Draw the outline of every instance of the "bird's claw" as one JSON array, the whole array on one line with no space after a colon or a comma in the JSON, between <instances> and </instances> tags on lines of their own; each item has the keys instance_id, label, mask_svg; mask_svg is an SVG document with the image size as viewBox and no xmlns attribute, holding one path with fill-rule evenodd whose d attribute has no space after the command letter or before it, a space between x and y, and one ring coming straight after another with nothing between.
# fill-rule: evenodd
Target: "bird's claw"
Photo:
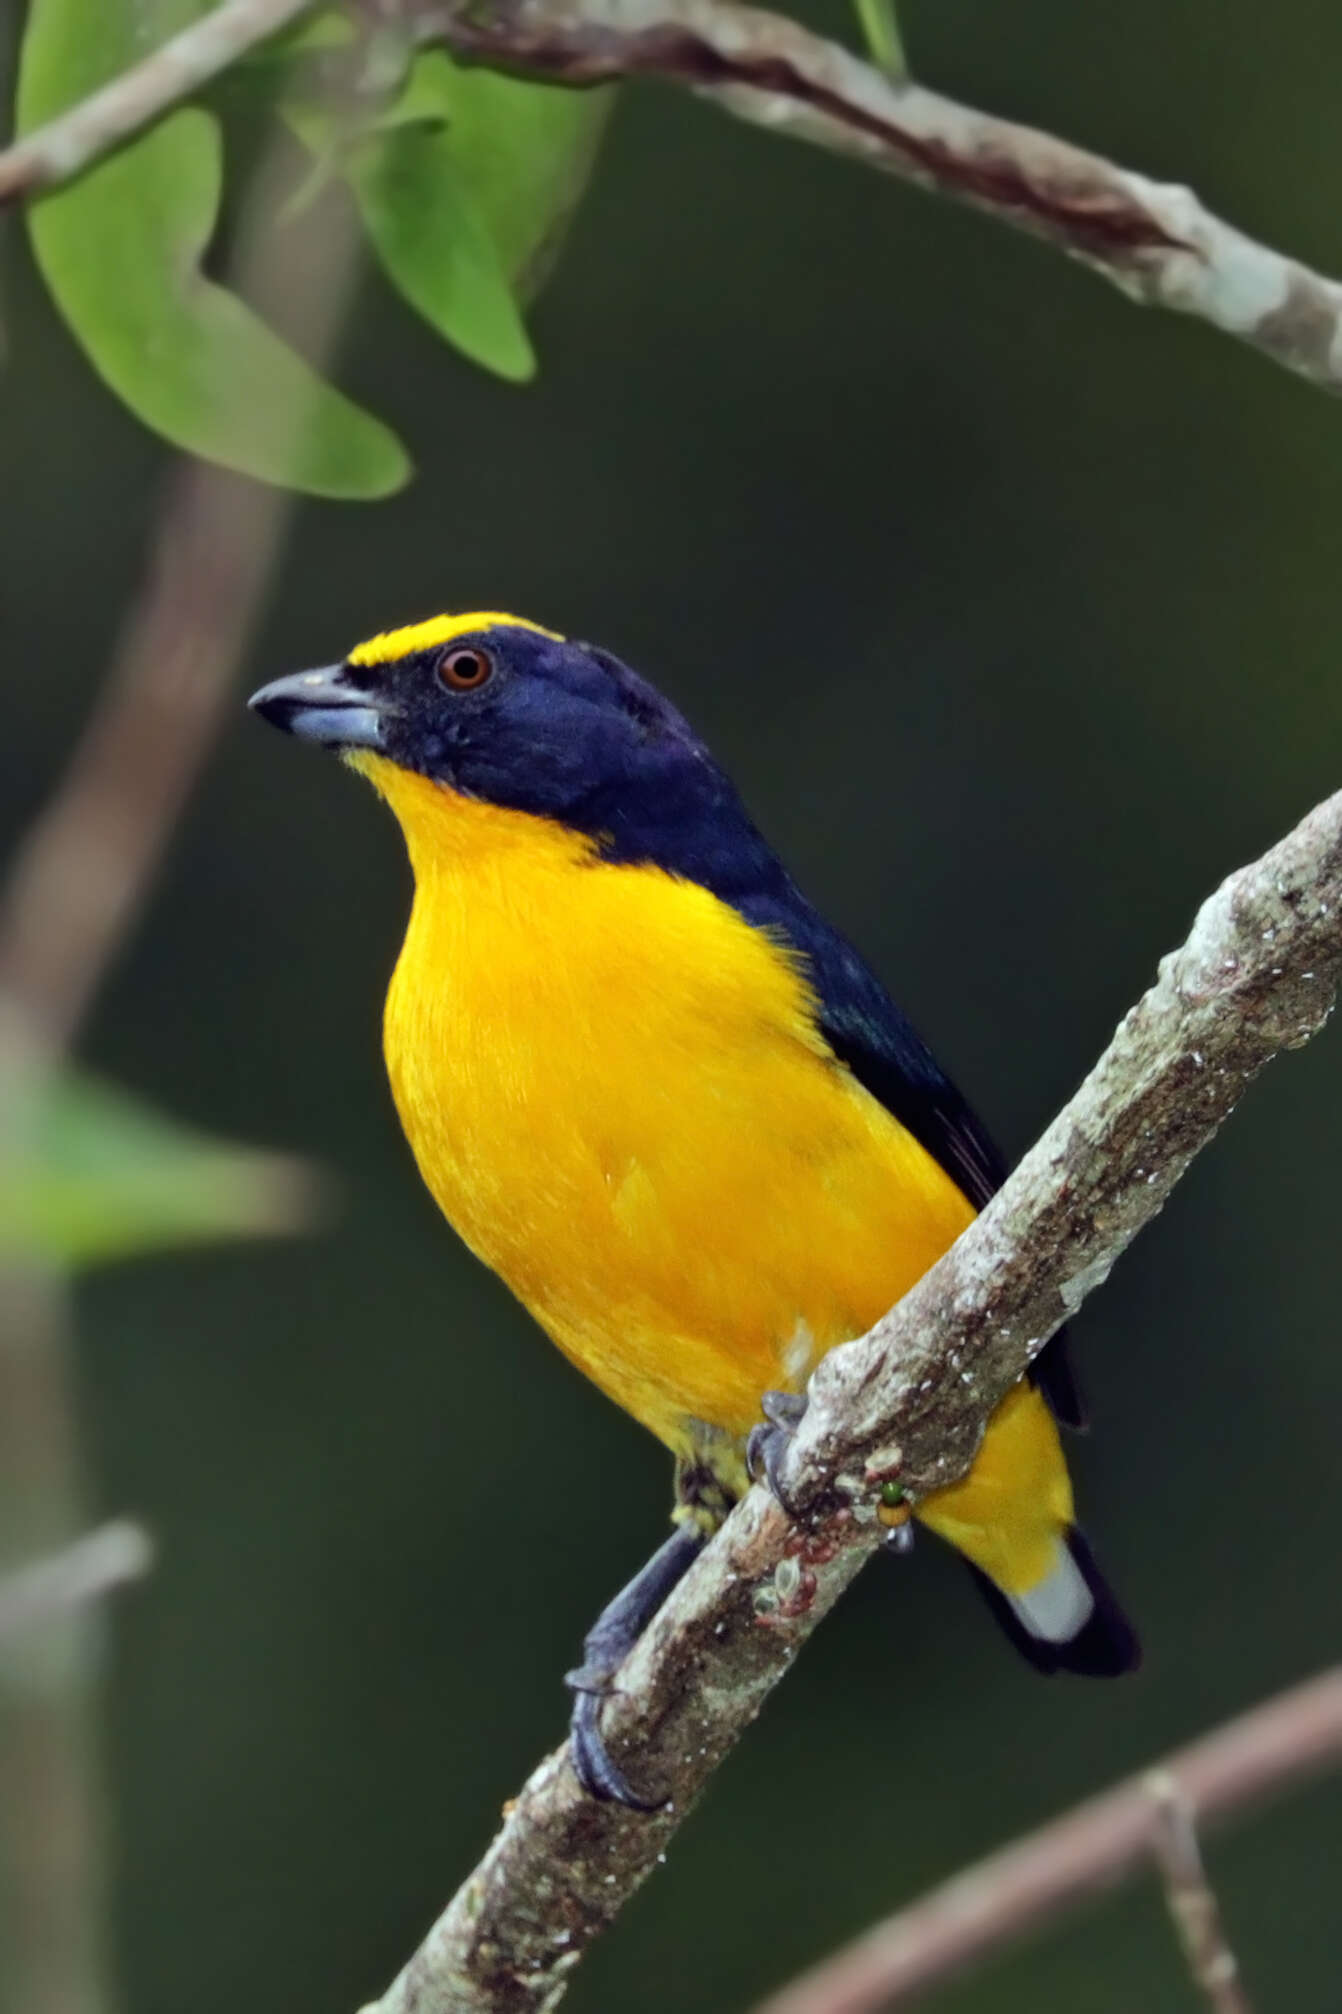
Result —
<instances>
[{"instance_id":1,"label":"bird's claw","mask_svg":"<svg viewBox=\"0 0 1342 2014\"><path fill-rule=\"evenodd\" d=\"M782 1464L798 1427L806 1412L807 1401L804 1396L781 1391L769 1391L762 1396L761 1407L766 1419L751 1429L747 1439L745 1455L747 1470L753 1481L763 1480L782 1508L794 1517L798 1514L781 1483Z\"/></svg>"},{"instance_id":2,"label":"bird's claw","mask_svg":"<svg viewBox=\"0 0 1342 2014\"><path fill-rule=\"evenodd\" d=\"M592 1675L586 1667L566 1675L565 1682L576 1692L569 1728L569 1760L582 1787L596 1800L617 1803L633 1811L651 1813L661 1808L666 1798L646 1799L639 1794L609 1755L600 1726L602 1708L612 1686L609 1677L597 1686L590 1682Z\"/></svg>"},{"instance_id":3,"label":"bird's claw","mask_svg":"<svg viewBox=\"0 0 1342 2014\"><path fill-rule=\"evenodd\" d=\"M663 1544L634 1579L603 1610L584 1640L582 1665L566 1674L565 1682L576 1695L570 1719L570 1762L583 1788L596 1800L617 1802L630 1810L647 1813L660 1809L667 1802L665 1796L650 1800L640 1796L609 1756L601 1730L602 1707L622 1663L665 1598L689 1568L705 1541L703 1533L683 1525Z\"/></svg>"}]
</instances>

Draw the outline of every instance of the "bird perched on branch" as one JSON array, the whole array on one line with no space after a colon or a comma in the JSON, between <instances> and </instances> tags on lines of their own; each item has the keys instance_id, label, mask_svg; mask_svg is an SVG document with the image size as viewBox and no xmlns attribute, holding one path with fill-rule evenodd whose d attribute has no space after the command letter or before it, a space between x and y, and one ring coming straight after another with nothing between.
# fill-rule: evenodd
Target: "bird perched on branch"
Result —
<instances>
[{"instance_id":1,"label":"bird perched on branch","mask_svg":"<svg viewBox=\"0 0 1342 2014\"><path fill-rule=\"evenodd\" d=\"M506 613L441 617L374 637L336 666L275 680L250 702L273 725L336 750L386 798L406 838L415 881L413 910L386 1004L385 1053L395 1102L425 1183L466 1243L506 1281L564 1353L673 1451L676 1497L673 1534L591 1630L574 1686L572 1759L592 1793L644 1805L601 1741L600 1701L629 1647L759 1466L772 1477L812 1368L827 1350L866 1331L944 1252L998 1187L1004 1167L979 1122L857 953L807 902L746 814L734 786L670 702L613 656ZM1057 1341L997 1408L971 1471L958 1483L882 1513L896 1528L911 1515L963 1552L1016 1645L1040 1669L1115 1674L1137 1664L1137 1643L1073 1522L1072 1490L1054 1419L1079 1424L1076 1391Z\"/></svg>"}]
</instances>

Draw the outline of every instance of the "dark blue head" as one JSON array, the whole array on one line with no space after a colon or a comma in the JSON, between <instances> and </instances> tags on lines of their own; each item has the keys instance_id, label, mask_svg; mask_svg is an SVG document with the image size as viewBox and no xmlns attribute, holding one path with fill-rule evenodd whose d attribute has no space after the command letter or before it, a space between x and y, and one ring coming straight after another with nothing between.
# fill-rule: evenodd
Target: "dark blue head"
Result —
<instances>
[{"instance_id":1,"label":"dark blue head","mask_svg":"<svg viewBox=\"0 0 1342 2014\"><path fill-rule=\"evenodd\" d=\"M277 727L342 750L366 749L467 796L545 817L596 838L607 859L651 861L728 895L780 872L729 781L677 710L654 688L606 651L568 640L519 618L494 612L439 618L377 637L355 649L341 665L274 681L252 697L252 707Z\"/></svg>"}]
</instances>

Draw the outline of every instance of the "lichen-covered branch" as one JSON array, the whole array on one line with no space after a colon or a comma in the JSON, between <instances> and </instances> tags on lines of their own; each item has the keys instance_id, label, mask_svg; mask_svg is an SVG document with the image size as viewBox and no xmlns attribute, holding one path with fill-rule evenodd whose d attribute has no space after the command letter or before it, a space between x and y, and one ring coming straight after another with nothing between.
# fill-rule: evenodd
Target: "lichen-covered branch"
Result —
<instances>
[{"instance_id":1,"label":"lichen-covered branch","mask_svg":"<svg viewBox=\"0 0 1342 2014\"><path fill-rule=\"evenodd\" d=\"M1188 188L1157 183L1049 134L964 107L907 79L894 79L791 19L729 0L494 0L482 7L465 0L379 0L380 12L410 20L422 36L442 38L459 53L565 80L588 82L641 72L674 79L767 129L844 152L928 188L983 208L1087 263L1138 302L1188 312L1244 340L1330 391L1342 391L1342 286L1259 244L1209 213Z\"/></svg>"},{"instance_id":2,"label":"lichen-covered branch","mask_svg":"<svg viewBox=\"0 0 1342 2014\"><path fill-rule=\"evenodd\" d=\"M552 2007L570 1969L653 1867L674 1830L876 1540L875 1495L893 1477L915 1494L951 1481L968 1467L992 1411L1049 1337L1099 1283L1265 1063L1318 1031L1332 1008L1342 961L1342 792L1338 793L1258 862L1237 872L1202 906L1186 945L1163 961L1157 982L1127 1016L1091 1074L983 1214L901 1303L865 1337L828 1355L810 1382L811 1406L785 1463L784 1485L805 1516L797 1525L760 1489L750 1492L673 1595L624 1667L604 1721L614 1758L643 1790L664 1789L668 1804L652 1818L594 1802L582 1792L561 1750L544 1760L518 1796L496 1841L380 2003L380 2014L533 2014Z\"/></svg>"},{"instance_id":3,"label":"lichen-covered branch","mask_svg":"<svg viewBox=\"0 0 1342 2014\"><path fill-rule=\"evenodd\" d=\"M643 73L679 82L754 124L840 152L990 212L1088 264L1138 302L1192 314L1330 391L1342 391L1342 285L1244 235L1209 212L1187 187L1159 183L1051 135L966 107L906 79L894 78L786 16L725 0L361 0L362 12L383 28L400 26L415 40L444 42L462 57L578 85ZM224 0L224 4L81 105L0 154L0 202L36 193L72 177L302 11L307 0Z\"/></svg>"},{"instance_id":4,"label":"lichen-covered branch","mask_svg":"<svg viewBox=\"0 0 1342 2014\"><path fill-rule=\"evenodd\" d=\"M1189 1829L1228 1816L1342 1763L1342 1667L1336 1667L1244 1714L1168 1758L1158 1769L1126 1781L957 1874L873 1928L762 2003L754 2014L893 2014L994 1951L1006 1949L1070 1906L1116 1885L1153 1860L1169 1866L1172 1801L1182 1816L1173 1891L1188 1910L1197 1959L1210 1964L1217 2014L1244 2005L1225 1996L1234 1977L1233 1962L1208 1913L1209 1897Z\"/></svg>"},{"instance_id":5,"label":"lichen-covered branch","mask_svg":"<svg viewBox=\"0 0 1342 2014\"><path fill-rule=\"evenodd\" d=\"M993 1406L1046 1341L1104 1278L1136 1232L1154 1216L1194 1155L1208 1142L1257 1072L1278 1052L1304 1044L1331 1012L1342 963L1342 792L1323 803L1264 858L1232 875L1202 906L1186 944L1163 960L1157 982L1125 1018L1098 1064L974 1225L867 1338L823 1359L810 1383L811 1405L785 1472L787 1486L802 1505L822 1499L828 1477L857 1463L898 1475L915 1492L936 1487L968 1465L985 1415L978 1388Z\"/></svg>"}]
</instances>

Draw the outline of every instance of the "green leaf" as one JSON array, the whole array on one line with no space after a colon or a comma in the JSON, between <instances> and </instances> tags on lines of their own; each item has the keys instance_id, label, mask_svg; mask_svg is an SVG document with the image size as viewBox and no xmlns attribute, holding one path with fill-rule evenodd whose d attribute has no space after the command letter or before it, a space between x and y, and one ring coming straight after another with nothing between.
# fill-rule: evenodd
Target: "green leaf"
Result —
<instances>
[{"instance_id":1,"label":"green leaf","mask_svg":"<svg viewBox=\"0 0 1342 2014\"><path fill-rule=\"evenodd\" d=\"M398 291L435 329L473 361L508 379L525 380L535 373L535 357L502 260L478 206L457 171L448 133L416 120L374 134L349 150L344 169L378 260Z\"/></svg>"},{"instance_id":2,"label":"green leaf","mask_svg":"<svg viewBox=\"0 0 1342 2014\"><path fill-rule=\"evenodd\" d=\"M77 1071L55 1076L25 1128L18 1156L0 1162L0 1255L17 1253L60 1266L80 1266L167 1248L294 1231L312 1219L315 1185L304 1165L286 1157L217 1140L166 1117L123 1092Z\"/></svg>"},{"instance_id":3,"label":"green leaf","mask_svg":"<svg viewBox=\"0 0 1342 2014\"><path fill-rule=\"evenodd\" d=\"M262 479L324 497L380 497L400 487L410 471L405 451L391 430L323 381L234 294L205 277L200 264L217 227L222 190L222 144L217 120L202 109L177 110L77 181L29 206L28 219L35 255L59 309L99 374L141 421L181 448ZM23 44L18 95L18 129L27 131L94 89L204 10L196 0L32 0Z\"/></svg>"},{"instance_id":4,"label":"green leaf","mask_svg":"<svg viewBox=\"0 0 1342 2014\"><path fill-rule=\"evenodd\" d=\"M532 376L536 364L517 301L536 285L585 184L609 107L611 92L579 92L526 83L456 66L443 50L430 50L417 54L398 94L362 127L343 127L326 109L292 102L287 115L318 162L318 179L337 171L349 180L379 262L404 298L442 335L473 360L513 381Z\"/></svg>"},{"instance_id":5,"label":"green leaf","mask_svg":"<svg viewBox=\"0 0 1342 2014\"><path fill-rule=\"evenodd\" d=\"M442 50L430 50L417 59L410 84L419 104L435 107L446 122L445 142L464 188L473 196L513 285L525 298L535 292L553 265L565 229L587 183L614 98L613 88L577 89L530 83L481 68L458 67Z\"/></svg>"},{"instance_id":6,"label":"green leaf","mask_svg":"<svg viewBox=\"0 0 1342 2014\"><path fill-rule=\"evenodd\" d=\"M907 66L894 7L893 0L854 0L855 8L871 60L893 80L897 81L907 76Z\"/></svg>"}]
</instances>

